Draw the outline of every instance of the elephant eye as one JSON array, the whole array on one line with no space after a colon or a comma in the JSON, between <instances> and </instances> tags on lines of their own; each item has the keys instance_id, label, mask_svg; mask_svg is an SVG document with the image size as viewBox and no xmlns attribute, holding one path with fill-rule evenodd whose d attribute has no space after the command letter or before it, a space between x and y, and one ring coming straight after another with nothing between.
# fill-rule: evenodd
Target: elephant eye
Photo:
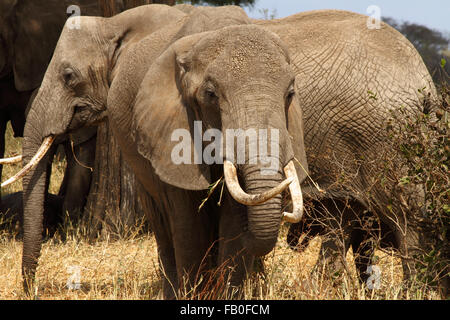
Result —
<instances>
[{"instance_id":1,"label":"elephant eye","mask_svg":"<svg viewBox=\"0 0 450 320\"><path fill-rule=\"evenodd\" d=\"M211 83L207 83L209 84L205 85L204 93L205 97L209 99L213 99L217 98L217 97L214 85Z\"/></svg>"},{"instance_id":2,"label":"elephant eye","mask_svg":"<svg viewBox=\"0 0 450 320\"><path fill-rule=\"evenodd\" d=\"M75 71L71 68L67 67L68 68L64 68L62 72L62 77L65 84L69 86L73 86L76 82L76 75Z\"/></svg>"},{"instance_id":3,"label":"elephant eye","mask_svg":"<svg viewBox=\"0 0 450 320\"><path fill-rule=\"evenodd\" d=\"M216 94L215 94L214 90L210 89L206 89L205 91L206 95L210 98L216 98Z\"/></svg>"}]
</instances>

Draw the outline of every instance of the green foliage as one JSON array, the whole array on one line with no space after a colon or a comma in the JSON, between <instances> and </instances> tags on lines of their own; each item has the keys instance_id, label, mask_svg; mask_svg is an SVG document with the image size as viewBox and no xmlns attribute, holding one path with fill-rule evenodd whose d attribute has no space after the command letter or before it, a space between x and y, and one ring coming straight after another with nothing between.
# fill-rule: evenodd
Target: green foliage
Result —
<instances>
[{"instance_id":1,"label":"green foliage","mask_svg":"<svg viewBox=\"0 0 450 320\"><path fill-rule=\"evenodd\" d=\"M369 96L369 98L374 100L378 100L377 96L378 95L370 90L367 91L367 92Z\"/></svg>"}]
</instances>

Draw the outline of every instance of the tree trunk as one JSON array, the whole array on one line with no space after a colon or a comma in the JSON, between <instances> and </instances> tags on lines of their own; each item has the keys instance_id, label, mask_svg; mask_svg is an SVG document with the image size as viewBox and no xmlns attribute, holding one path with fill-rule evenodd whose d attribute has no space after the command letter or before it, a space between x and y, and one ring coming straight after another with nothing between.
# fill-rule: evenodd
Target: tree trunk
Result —
<instances>
[{"instance_id":1,"label":"tree trunk","mask_svg":"<svg viewBox=\"0 0 450 320\"><path fill-rule=\"evenodd\" d=\"M117 236L126 236L133 232L134 227L141 225L144 218L142 209L139 204L137 194L139 192L134 173L128 168L121 155L119 147L106 122L99 126L97 133L96 159L91 187L87 201L85 213L86 221L89 228L91 238L96 237L99 233L103 235L109 234L114 237Z\"/></svg>"},{"instance_id":2,"label":"tree trunk","mask_svg":"<svg viewBox=\"0 0 450 320\"><path fill-rule=\"evenodd\" d=\"M123 236L129 234L134 226L141 225L144 220L143 210L138 201L138 192L140 192L134 173L128 167L122 158L119 147L106 122L99 126L97 133L96 160L91 186L85 210L84 221L89 228L90 236L95 238L99 233L103 235L108 234L114 236ZM108 17L127 9L142 5L154 3L159 3L171 5L175 5L175 0L125 0L121 1L115 0L99 0L99 4L104 16Z\"/></svg>"}]
</instances>

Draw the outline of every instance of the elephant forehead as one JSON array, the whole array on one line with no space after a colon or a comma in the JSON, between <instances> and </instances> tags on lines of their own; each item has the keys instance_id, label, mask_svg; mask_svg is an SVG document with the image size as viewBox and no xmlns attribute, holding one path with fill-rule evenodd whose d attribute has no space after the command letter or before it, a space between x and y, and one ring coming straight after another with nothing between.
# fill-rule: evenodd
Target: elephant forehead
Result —
<instances>
[{"instance_id":1,"label":"elephant forehead","mask_svg":"<svg viewBox=\"0 0 450 320\"><path fill-rule=\"evenodd\" d=\"M82 47L87 45L93 43L95 39L100 39L100 30L97 19L96 17L87 17L84 16L80 17L72 17L68 18L65 24L60 37L60 42L67 45Z\"/></svg>"},{"instance_id":2,"label":"elephant forehead","mask_svg":"<svg viewBox=\"0 0 450 320\"><path fill-rule=\"evenodd\" d=\"M282 48L265 36L261 36L235 35L229 34L224 37L217 38L217 46L211 45L208 47L203 46L194 57L194 61L199 65L205 64L209 65L209 71L214 74L222 75L225 71L228 77L232 77L238 79L245 75L251 75L255 76L259 75L267 77L279 77L281 73L290 75L289 68L288 58Z\"/></svg>"},{"instance_id":3,"label":"elephant forehead","mask_svg":"<svg viewBox=\"0 0 450 320\"><path fill-rule=\"evenodd\" d=\"M84 59L90 56L95 56L99 54L99 50L101 50L101 45L95 36L95 33L89 32L83 28L79 29L73 28L75 29L65 28L59 40L55 50L55 54L58 53L67 58L76 59L74 60Z\"/></svg>"},{"instance_id":4,"label":"elephant forehead","mask_svg":"<svg viewBox=\"0 0 450 320\"><path fill-rule=\"evenodd\" d=\"M234 70L249 69L247 68L255 67L255 65L263 64L275 67L281 65L283 61L283 56L278 52L272 48L266 46L260 42L259 43L251 39L248 41L238 41L229 49L230 63L231 61L230 67Z\"/></svg>"},{"instance_id":5,"label":"elephant forehead","mask_svg":"<svg viewBox=\"0 0 450 320\"><path fill-rule=\"evenodd\" d=\"M283 55L274 50L267 50L267 48L255 46L253 48L251 44L248 46L233 46L228 52L218 59L217 64L227 70L229 76L235 79L239 79L246 75L249 77L263 77L267 80L271 78L278 79L291 76L291 72L289 72L289 66Z\"/></svg>"}]
</instances>

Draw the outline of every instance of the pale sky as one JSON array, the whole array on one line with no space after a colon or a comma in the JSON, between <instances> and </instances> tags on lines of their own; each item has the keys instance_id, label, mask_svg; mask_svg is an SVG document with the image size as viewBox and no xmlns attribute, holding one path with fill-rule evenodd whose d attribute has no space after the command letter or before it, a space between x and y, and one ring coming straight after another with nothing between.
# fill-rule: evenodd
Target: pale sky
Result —
<instances>
[{"instance_id":1,"label":"pale sky","mask_svg":"<svg viewBox=\"0 0 450 320\"><path fill-rule=\"evenodd\" d=\"M276 18L281 18L299 12L320 9L338 9L347 10L368 15L367 8L374 5L378 6L381 11L381 16L386 17L391 17L399 21L405 21L414 22L444 32L450 33L450 0L372 0L256 0L255 5L253 9L245 8L250 17L255 18L260 18L264 15L258 9L268 9L270 14L276 9Z\"/></svg>"}]
</instances>

